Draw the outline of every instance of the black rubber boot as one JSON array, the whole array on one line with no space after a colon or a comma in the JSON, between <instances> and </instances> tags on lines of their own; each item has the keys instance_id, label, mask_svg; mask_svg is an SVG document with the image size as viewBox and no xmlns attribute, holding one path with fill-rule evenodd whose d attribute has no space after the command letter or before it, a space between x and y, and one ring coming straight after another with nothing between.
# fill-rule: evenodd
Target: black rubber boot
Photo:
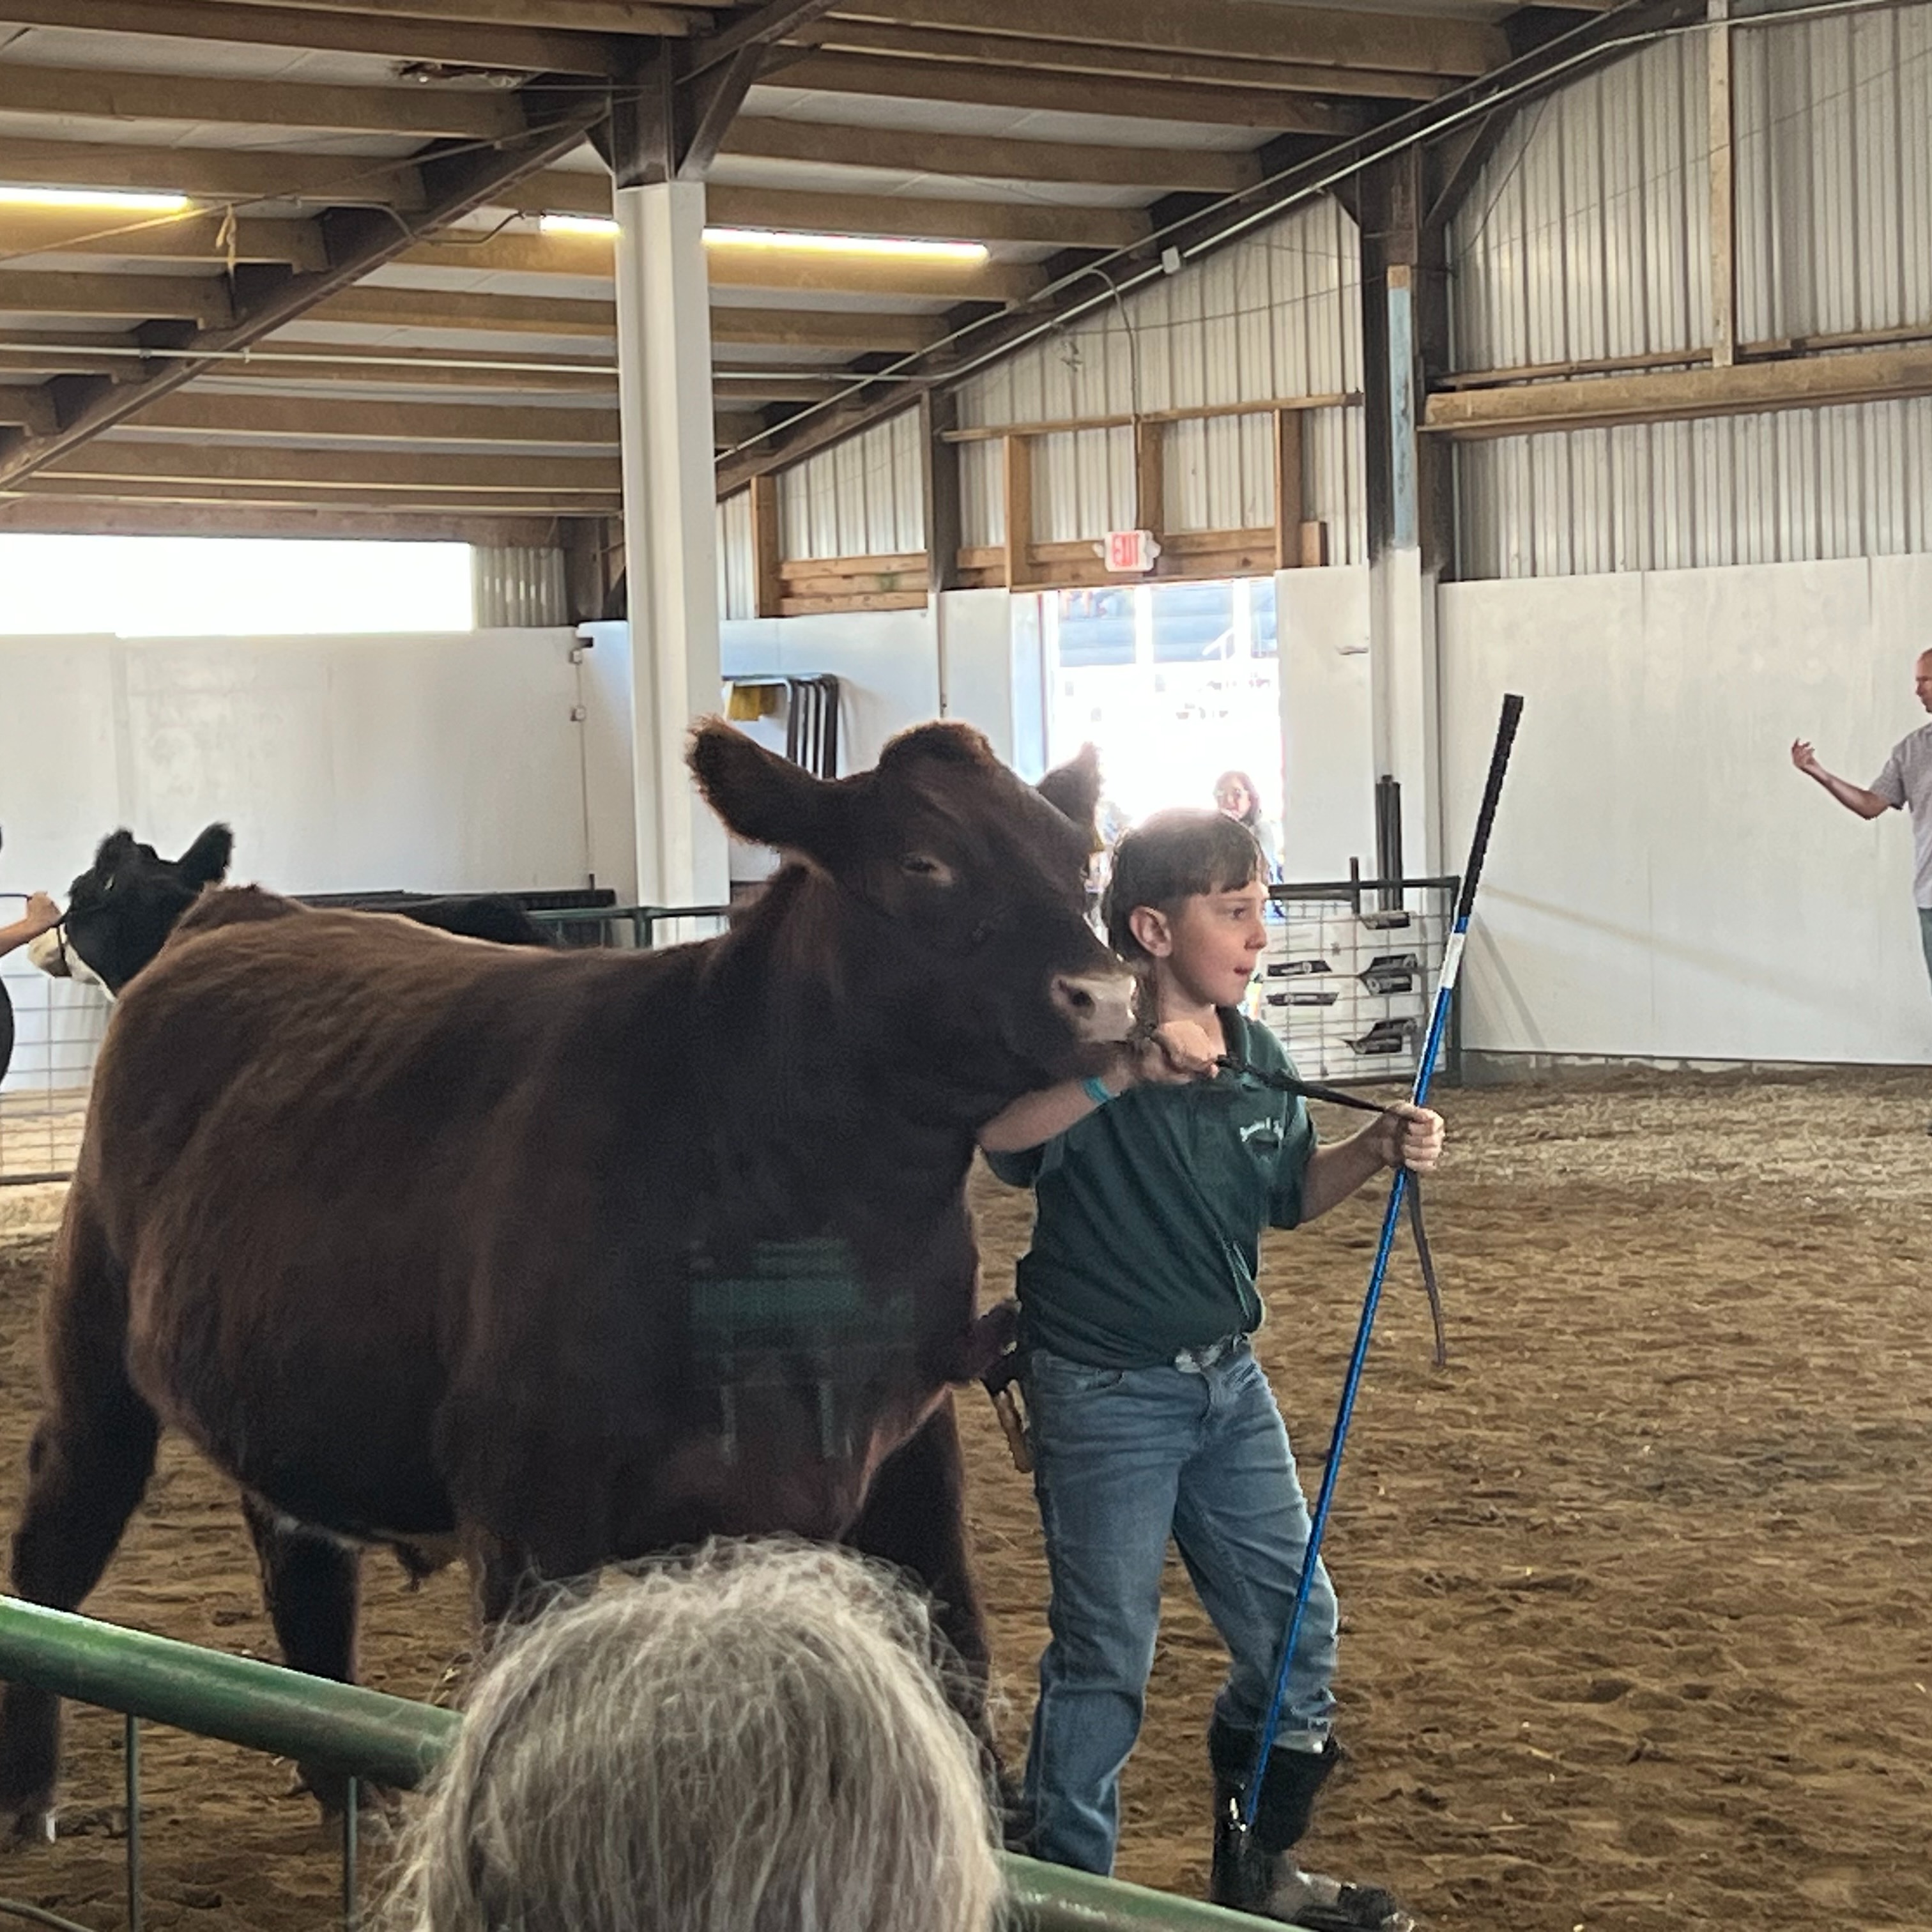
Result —
<instances>
[{"instance_id":1,"label":"black rubber boot","mask_svg":"<svg viewBox=\"0 0 1932 1932\"><path fill-rule=\"evenodd\" d=\"M1252 1829L1243 1830L1240 1821L1256 1735L1225 1725L1217 1718L1210 1730L1210 1752L1215 1775L1216 1820L1210 1900L1234 1910L1285 1922L1313 1932L1413 1932L1414 1921L1391 1894L1380 1887L1353 1885L1301 1870L1291 1850L1310 1828L1316 1797L1339 1759L1339 1748L1331 1738L1319 1754L1286 1748L1271 1752Z\"/></svg>"}]
</instances>

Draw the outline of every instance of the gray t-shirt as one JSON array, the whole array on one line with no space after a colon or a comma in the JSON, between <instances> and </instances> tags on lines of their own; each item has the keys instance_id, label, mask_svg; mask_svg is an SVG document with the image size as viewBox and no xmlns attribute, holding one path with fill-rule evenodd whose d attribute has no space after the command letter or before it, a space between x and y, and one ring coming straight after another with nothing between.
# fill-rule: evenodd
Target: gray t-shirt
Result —
<instances>
[{"instance_id":1,"label":"gray t-shirt","mask_svg":"<svg viewBox=\"0 0 1932 1932\"><path fill-rule=\"evenodd\" d=\"M1910 811L1915 846L1914 897L1918 908L1932 910L1932 723L1902 739L1894 748L1883 770L1869 789L1890 806Z\"/></svg>"}]
</instances>

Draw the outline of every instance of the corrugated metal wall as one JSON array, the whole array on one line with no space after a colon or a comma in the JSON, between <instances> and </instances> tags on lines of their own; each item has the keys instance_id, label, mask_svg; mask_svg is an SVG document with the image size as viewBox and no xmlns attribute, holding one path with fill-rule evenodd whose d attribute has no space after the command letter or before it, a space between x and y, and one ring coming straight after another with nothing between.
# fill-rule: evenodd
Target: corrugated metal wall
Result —
<instances>
[{"instance_id":1,"label":"corrugated metal wall","mask_svg":"<svg viewBox=\"0 0 1932 1932\"><path fill-rule=\"evenodd\" d=\"M1701 36L1663 43L1522 110L1484 169L1450 229L1452 362L1462 370L1511 368L1695 347L1709 341L1706 52Z\"/></svg>"},{"instance_id":2,"label":"corrugated metal wall","mask_svg":"<svg viewBox=\"0 0 1932 1932\"><path fill-rule=\"evenodd\" d=\"M564 556L562 550L473 546L471 552L473 622L477 628L550 627L568 624L569 616Z\"/></svg>"},{"instance_id":3,"label":"corrugated metal wall","mask_svg":"<svg viewBox=\"0 0 1932 1932\"><path fill-rule=\"evenodd\" d=\"M1512 578L1843 559L1932 550L1932 398L1467 443L1457 450L1459 518L1465 578Z\"/></svg>"},{"instance_id":4,"label":"corrugated metal wall","mask_svg":"<svg viewBox=\"0 0 1932 1932\"><path fill-rule=\"evenodd\" d=\"M1863 332L1932 321L1932 6L1922 5L1746 31L1735 36L1733 112L1736 114L1739 328L1745 341L1815 334Z\"/></svg>"},{"instance_id":5,"label":"corrugated metal wall","mask_svg":"<svg viewBox=\"0 0 1932 1932\"><path fill-rule=\"evenodd\" d=\"M1915 400L1463 444L1456 452L1461 574L1483 578L1832 559L1932 549L1932 404ZM1452 321L1456 367L1480 370L1703 348L1710 342L1706 42L1697 34L1660 44L1524 111L1480 176L1451 229ZM1932 5L1737 31L1733 39L1739 334L1744 342L1932 325Z\"/></svg>"},{"instance_id":6,"label":"corrugated metal wall","mask_svg":"<svg viewBox=\"0 0 1932 1932\"><path fill-rule=\"evenodd\" d=\"M1358 247L1354 224L1336 203L1324 200L1033 346L962 386L960 423L976 428L1359 391L1361 382ZM1272 433L1265 417L1228 417L1174 424L1166 434L1166 527L1176 531L1258 527L1273 519ZM1131 526L1135 512L1132 432L1122 429L1048 436L1034 442L1034 494L1036 541L1072 541ZM1362 437L1359 407L1312 411L1305 427L1306 517L1328 522L1335 561L1357 561L1365 548ZM970 547L1003 541L1004 513L998 444L963 446L963 539Z\"/></svg>"},{"instance_id":7,"label":"corrugated metal wall","mask_svg":"<svg viewBox=\"0 0 1932 1932\"><path fill-rule=\"evenodd\" d=\"M783 472L779 490L781 547L784 560L896 555L924 550L924 458L920 412L915 409L902 413Z\"/></svg>"},{"instance_id":8,"label":"corrugated metal wall","mask_svg":"<svg viewBox=\"0 0 1932 1932\"><path fill-rule=\"evenodd\" d=\"M742 490L719 502L717 514L718 607L721 622L756 616L754 566L749 490Z\"/></svg>"}]
</instances>

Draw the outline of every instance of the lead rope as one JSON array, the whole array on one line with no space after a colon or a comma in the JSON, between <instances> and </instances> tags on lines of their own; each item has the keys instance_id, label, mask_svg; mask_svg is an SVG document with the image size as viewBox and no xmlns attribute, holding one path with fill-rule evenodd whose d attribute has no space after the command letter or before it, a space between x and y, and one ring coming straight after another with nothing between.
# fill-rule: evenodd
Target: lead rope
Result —
<instances>
[{"instance_id":1,"label":"lead rope","mask_svg":"<svg viewBox=\"0 0 1932 1932\"><path fill-rule=\"evenodd\" d=\"M1291 1075L1259 1068L1231 1055L1222 1055L1215 1063L1220 1068L1256 1081L1273 1090L1306 1100L1318 1100L1351 1109L1382 1115L1394 1110L1344 1089L1303 1081ZM1421 1274L1430 1306L1433 1330L1432 1364L1439 1370L1448 1364L1444 1318L1438 1280L1424 1223L1419 1177L1411 1172L1406 1191L1409 1225L1416 1246Z\"/></svg>"},{"instance_id":2,"label":"lead rope","mask_svg":"<svg viewBox=\"0 0 1932 1932\"><path fill-rule=\"evenodd\" d=\"M1033 1463L1026 1424L1012 1390L1020 1374L1021 1352L1016 1348L1001 1357L981 1379L992 1402L1017 1472L1030 1474ZM1219 1057L1216 1066L1285 1094L1382 1116L1394 1110L1343 1089L1302 1081L1294 1076L1258 1068L1231 1055ZM1448 1356L1442 1299L1424 1217L1419 1178L1411 1173L1406 1195L1408 1222L1416 1247L1433 1328L1432 1364L1439 1370L1447 1366Z\"/></svg>"}]
</instances>

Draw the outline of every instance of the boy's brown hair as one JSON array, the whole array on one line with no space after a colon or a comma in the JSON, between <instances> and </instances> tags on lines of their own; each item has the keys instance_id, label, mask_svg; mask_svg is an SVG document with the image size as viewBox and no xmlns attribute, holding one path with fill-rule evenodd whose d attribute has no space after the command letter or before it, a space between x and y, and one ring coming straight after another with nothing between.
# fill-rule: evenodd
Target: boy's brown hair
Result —
<instances>
[{"instance_id":1,"label":"boy's brown hair","mask_svg":"<svg viewBox=\"0 0 1932 1932\"><path fill-rule=\"evenodd\" d=\"M1131 913L1144 905L1172 916L1189 897L1242 890L1266 876L1266 861L1254 834L1244 824L1214 809L1175 808L1156 814L1123 837L1114 848L1111 874L1102 909L1109 944L1124 960L1138 968L1152 963L1131 930Z\"/></svg>"}]
</instances>

